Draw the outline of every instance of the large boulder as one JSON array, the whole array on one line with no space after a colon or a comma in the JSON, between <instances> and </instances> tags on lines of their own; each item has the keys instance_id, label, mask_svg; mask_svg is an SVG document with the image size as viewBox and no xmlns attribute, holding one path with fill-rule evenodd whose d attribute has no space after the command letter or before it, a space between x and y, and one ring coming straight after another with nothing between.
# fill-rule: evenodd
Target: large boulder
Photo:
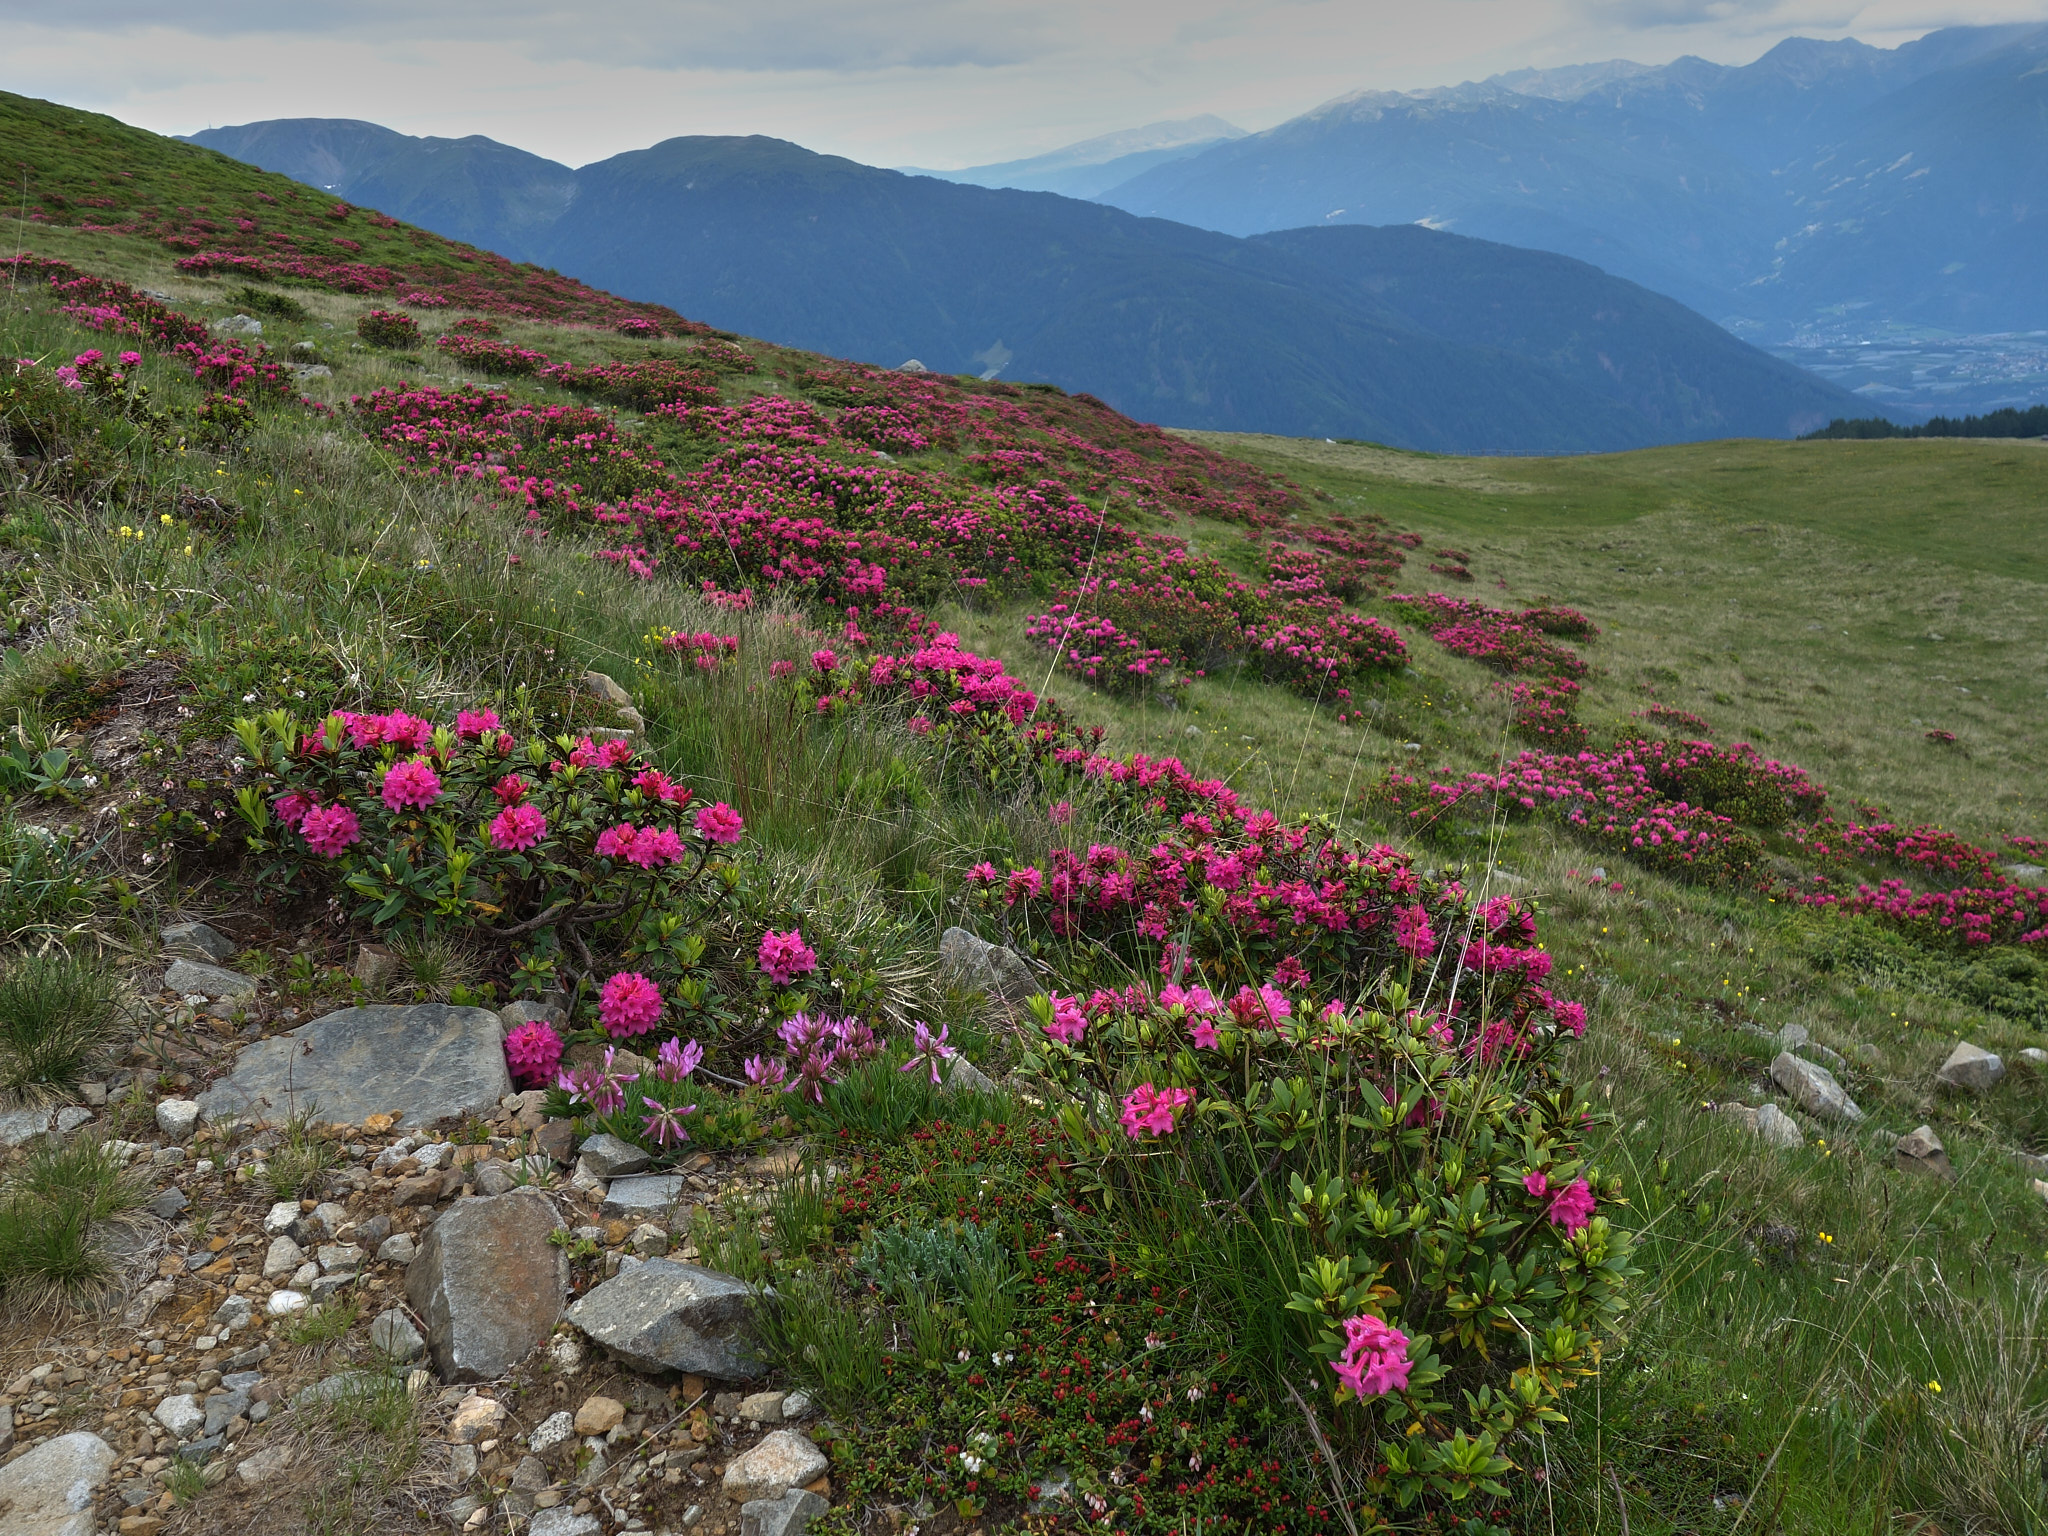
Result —
<instances>
[{"instance_id":1,"label":"large boulder","mask_svg":"<svg viewBox=\"0 0 2048 1536\"><path fill-rule=\"evenodd\" d=\"M406 1274L406 1296L427 1327L428 1345L440 1377L449 1382L481 1381L500 1377L553 1332L569 1287L567 1254L549 1239L560 1224L554 1205L538 1191L522 1190L502 1195L461 1200L433 1224Z\"/></svg>"},{"instance_id":2,"label":"large boulder","mask_svg":"<svg viewBox=\"0 0 2048 1536\"><path fill-rule=\"evenodd\" d=\"M1975 1093L1987 1092L2002 1079L2006 1071L2002 1057L1968 1042L1959 1042L1937 1073L1938 1081L1949 1087Z\"/></svg>"},{"instance_id":3,"label":"large boulder","mask_svg":"<svg viewBox=\"0 0 2048 1536\"><path fill-rule=\"evenodd\" d=\"M9 1536L95 1536L94 1492L120 1457L99 1435L81 1430L47 1440L0 1469L0 1531Z\"/></svg>"},{"instance_id":4,"label":"large boulder","mask_svg":"<svg viewBox=\"0 0 2048 1536\"><path fill-rule=\"evenodd\" d=\"M331 1013L289 1032L254 1043L239 1053L234 1072L199 1099L207 1120L272 1119L311 1109L319 1120L358 1125L372 1114L391 1113L406 1125L422 1125L447 1117L488 1114L511 1089L497 1014L484 1009L428 1004L354 1007Z\"/></svg>"},{"instance_id":5,"label":"large boulder","mask_svg":"<svg viewBox=\"0 0 2048 1536\"><path fill-rule=\"evenodd\" d=\"M941 936L939 955L941 975L947 982L966 990L982 992L995 999L1014 1005L1046 989L1027 961L1007 947L988 943L962 928L949 926Z\"/></svg>"},{"instance_id":6,"label":"large boulder","mask_svg":"<svg viewBox=\"0 0 2048 1536\"><path fill-rule=\"evenodd\" d=\"M1772 1080L1802 1108L1818 1118L1854 1123L1863 1120L1864 1114L1827 1068L1794 1055L1787 1051L1775 1057L1770 1069Z\"/></svg>"},{"instance_id":7,"label":"large boulder","mask_svg":"<svg viewBox=\"0 0 2048 1536\"><path fill-rule=\"evenodd\" d=\"M569 1309L566 1320L627 1365L646 1371L672 1370L732 1381L757 1379L766 1368L754 1350L750 1332L751 1287L729 1275L692 1264L655 1257L590 1290Z\"/></svg>"}]
</instances>

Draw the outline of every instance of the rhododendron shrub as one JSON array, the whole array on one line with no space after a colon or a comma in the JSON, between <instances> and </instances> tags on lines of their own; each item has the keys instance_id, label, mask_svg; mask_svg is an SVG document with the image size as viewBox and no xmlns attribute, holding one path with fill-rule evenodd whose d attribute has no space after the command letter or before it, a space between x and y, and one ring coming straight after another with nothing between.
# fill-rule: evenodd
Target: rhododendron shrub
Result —
<instances>
[{"instance_id":1,"label":"rhododendron shrub","mask_svg":"<svg viewBox=\"0 0 2048 1536\"><path fill-rule=\"evenodd\" d=\"M744 823L728 806L699 804L692 792L644 762L630 743L564 737L518 741L490 710L462 711L454 728L405 713L333 715L310 725L279 711L234 725L257 781L236 797L251 851L271 859L261 878L273 885L329 881L374 928L404 934L452 931L501 950L528 985L586 977L594 990L604 978L597 1019L612 1035L641 1034L662 1024L712 1033L726 1012L707 959L704 932L723 909L740 875L732 862Z\"/></svg>"},{"instance_id":2,"label":"rhododendron shrub","mask_svg":"<svg viewBox=\"0 0 2048 1536\"><path fill-rule=\"evenodd\" d=\"M357 333L368 344L375 347L402 350L418 346L421 338L418 322L405 312L371 309L357 319Z\"/></svg>"},{"instance_id":3,"label":"rhododendron shrub","mask_svg":"<svg viewBox=\"0 0 2048 1536\"><path fill-rule=\"evenodd\" d=\"M1150 1258L1164 1278L1219 1247L1266 1271L1248 1287L1283 1301L1293 1356L1273 1363L1289 1382L1316 1381L1331 1409L1330 1442L1348 1477L1401 1506L1505 1491L1504 1477L1531 1469L1530 1436L1562 1416L1562 1396L1593 1374L1627 1300L1632 1238L1612 1219L1620 1184L1588 1164L1582 1144L1592 1115L1552 1062L1584 1017L1545 991L1532 914L1513 902L1439 892L1427 924L1408 924L1419 953L1400 957L1396 980L1361 990L1353 973L1290 950L1261 984L1222 1001L1196 944L1178 980L1030 1000L1034 1036L1023 1069L1056 1087L1071 1156L1100 1205L1142 1212L1168 1246Z\"/></svg>"}]
</instances>

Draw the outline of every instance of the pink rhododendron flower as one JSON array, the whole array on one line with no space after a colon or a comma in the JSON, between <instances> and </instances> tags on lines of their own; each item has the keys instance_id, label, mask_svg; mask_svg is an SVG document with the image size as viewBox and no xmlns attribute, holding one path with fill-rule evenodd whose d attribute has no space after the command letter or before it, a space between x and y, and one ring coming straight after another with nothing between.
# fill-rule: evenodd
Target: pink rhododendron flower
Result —
<instances>
[{"instance_id":1,"label":"pink rhododendron flower","mask_svg":"<svg viewBox=\"0 0 2048 1536\"><path fill-rule=\"evenodd\" d=\"M493 793L502 804L509 806L516 805L523 801L528 792L529 786L523 778L515 774L508 774L499 779L493 786Z\"/></svg>"},{"instance_id":2,"label":"pink rhododendron flower","mask_svg":"<svg viewBox=\"0 0 2048 1536\"><path fill-rule=\"evenodd\" d=\"M142 355L139 351L127 350L119 353L119 361L123 367L132 366L141 361Z\"/></svg>"},{"instance_id":3,"label":"pink rhododendron flower","mask_svg":"<svg viewBox=\"0 0 2048 1536\"><path fill-rule=\"evenodd\" d=\"M620 972L606 980L600 995L599 1012L601 1025L608 1034L619 1037L642 1034L651 1029L661 1014L663 999L654 984L638 972Z\"/></svg>"},{"instance_id":4,"label":"pink rhododendron flower","mask_svg":"<svg viewBox=\"0 0 2048 1536\"><path fill-rule=\"evenodd\" d=\"M1407 1387L1412 1366L1407 1354L1409 1339L1397 1329L1371 1314L1361 1314L1345 1320L1345 1347L1339 1359L1331 1364L1334 1373L1360 1400Z\"/></svg>"},{"instance_id":5,"label":"pink rhododendron flower","mask_svg":"<svg viewBox=\"0 0 2048 1536\"><path fill-rule=\"evenodd\" d=\"M1417 961L1426 959L1434 952L1436 938L1425 911L1419 904L1402 910L1397 917L1395 938L1397 946Z\"/></svg>"},{"instance_id":6,"label":"pink rhododendron flower","mask_svg":"<svg viewBox=\"0 0 2048 1536\"><path fill-rule=\"evenodd\" d=\"M1298 956L1289 954L1276 969L1273 979L1278 986L1298 990L1307 986L1310 978L1307 969Z\"/></svg>"},{"instance_id":7,"label":"pink rhododendron flower","mask_svg":"<svg viewBox=\"0 0 2048 1536\"><path fill-rule=\"evenodd\" d=\"M740 815L723 801L697 811L694 820L696 830L710 843L724 845L736 843L742 834L744 823Z\"/></svg>"},{"instance_id":8,"label":"pink rhododendron flower","mask_svg":"<svg viewBox=\"0 0 2048 1536\"><path fill-rule=\"evenodd\" d=\"M595 854L600 857L622 859L630 857L639 830L630 825L621 823L607 828L599 834L595 844Z\"/></svg>"},{"instance_id":9,"label":"pink rhododendron flower","mask_svg":"<svg viewBox=\"0 0 2048 1536\"><path fill-rule=\"evenodd\" d=\"M1069 1045L1079 1044L1085 1035L1087 1019L1079 999L1055 994L1050 999L1053 1010L1053 1020L1044 1027L1044 1032L1051 1038Z\"/></svg>"},{"instance_id":10,"label":"pink rhododendron flower","mask_svg":"<svg viewBox=\"0 0 2048 1536\"><path fill-rule=\"evenodd\" d=\"M1245 1028L1267 1029L1277 1028L1279 1021L1291 1016L1292 1008L1285 995L1267 983L1255 993L1248 986L1242 987L1229 1003L1230 1013Z\"/></svg>"},{"instance_id":11,"label":"pink rhododendron flower","mask_svg":"<svg viewBox=\"0 0 2048 1536\"><path fill-rule=\"evenodd\" d=\"M795 663L785 659L772 662L769 669L772 677L779 679L787 678L795 672Z\"/></svg>"},{"instance_id":12,"label":"pink rhododendron flower","mask_svg":"<svg viewBox=\"0 0 2048 1536\"><path fill-rule=\"evenodd\" d=\"M493 708L479 711L458 711L456 729L458 737L466 739L479 739L487 733L497 731L501 722L497 713Z\"/></svg>"},{"instance_id":13,"label":"pink rhododendron flower","mask_svg":"<svg viewBox=\"0 0 2048 1536\"><path fill-rule=\"evenodd\" d=\"M831 648L822 648L812 653L811 660L814 667L821 675L828 675L838 667L839 659Z\"/></svg>"},{"instance_id":14,"label":"pink rhododendron flower","mask_svg":"<svg viewBox=\"0 0 2048 1536\"><path fill-rule=\"evenodd\" d=\"M443 795L441 780L424 758L413 758L392 765L385 775L380 795L386 807L394 812L410 807L425 807L431 805Z\"/></svg>"},{"instance_id":15,"label":"pink rhododendron flower","mask_svg":"<svg viewBox=\"0 0 2048 1536\"><path fill-rule=\"evenodd\" d=\"M1562 1228L1568 1236L1573 1235L1586 1226L1594 1213L1596 1200L1588 1182L1582 1178L1552 1195L1548 1215L1551 1223Z\"/></svg>"},{"instance_id":16,"label":"pink rhododendron flower","mask_svg":"<svg viewBox=\"0 0 2048 1536\"><path fill-rule=\"evenodd\" d=\"M563 1053L563 1043L554 1029L543 1020L530 1020L515 1027L505 1038L505 1048L508 1064L514 1077L524 1084L537 1085L553 1081Z\"/></svg>"},{"instance_id":17,"label":"pink rhododendron flower","mask_svg":"<svg viewBox=\"0 0 2048 1536\"><path fill-rule=\"evenodd\" d=\"M798 975L814 972L818 964L816 952L805 943L799 929L793 928L786 933L767 932L760 942L756 956L760 967L777 986L789 986Z\"/></svg>"},{"instance_id":18,"label":"pink rhododendron flower","mask_svg":"<svg viewBox=\"0 0 2048 1536\"><path fill-rule=\"evenodd\" d=\"M1175 1128L1175 1114L1194 1100L1194 1090L1176 1087L1161 1089L1148 1082L1133 1090L1123 1101L1121 1122L1130 1139L1139 1139L1144 1132L1156 1136L1170 1134Z\"/></svg>"},{"instance_id":19,"label":"pink rhododendron flower","mask_svg":"<svg viewBox=\"0 0 2048 1536\"><path fill-rule=\"evenodd\" d=\"M298 828L308 813L315 808L315 803L306 795L296 791L276 797L271 804L279 821L289 827Z\"/></svg>"},{"instance_id":20,"label":"pink rhododendron flower","mask_svg":"<svg viewBox=\"0 0 2048 1536\"><path fill-rule=\"evenodd\" d=\"M676 863L684 856L680 835L672 828L642 828L634 836L624 856L631 862L643 868L657 868Z\"/></svg>"},{"instance_id":21,"label":"pink rhododendron flower","mask_svg":"<svg viewBox=\"0 0 2048 1536\"><path fill-rule=\"evenodd\" d=\"M505 807L490 824L490 838L493 846L501 851L518 852L531 848L546 835L547 825L544 815L537 807L522 804Z\"/></svg>"},{"instance_id":22,"label":"pink rhododendron flower","mask_svg":"<svg viewBox=\"0 0 2048 1536\"><path fill-rule=\"evenodd\" d=\"M1071 822L1073 811L1072 803L1067 800L1062 800L1051 806L1048 813L1049 819L1054 825L1066 825Z\"/></svg>"},{"instance_id":23,"label":"pink rhododendron flower","mask_svg":"<svg viewBox=\"0 0 2048 1536\"><path fill-rule=\"evenodd\" d=\"M345 806L322 806L308 811L300 823L299 830L312 851L328 858L336 858L348 847L361 840L359 821L355 813Z\"/></svg>"}]
</instances>

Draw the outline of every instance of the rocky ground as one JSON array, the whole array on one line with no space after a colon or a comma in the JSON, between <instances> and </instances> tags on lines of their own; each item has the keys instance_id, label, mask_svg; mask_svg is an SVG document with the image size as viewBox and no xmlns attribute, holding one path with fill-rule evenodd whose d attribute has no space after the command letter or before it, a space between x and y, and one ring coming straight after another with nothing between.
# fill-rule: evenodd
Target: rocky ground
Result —
<instances>
[{"instance_id":1,"label":"rocky ground","mask_svg":"<svg viewBox=\"0 0 2048 1536\"><path fill-rule=\"evenodd\" d=\"M202 925L166 931L170 948L162 1026L138 1038L121 1068L69 1106L0 1117L0 1139L15 1149L37 1134L102 1135L152 1189L147 1210L115 1234L123 1284L101 1310L9 1318L0 1330L0 1531L73 1536L305 1529L305 1502L346 1466L336 1422L401 1423L417 1437L392 1488L399 1525L573 1536L642 1531L786 1536L828 1507L830 1427L801 1395L774 1390L750 1350L745 1286L693 1261L691 1214L753 1197L794 1165L794 1151L694 1159L657 1175L635 1149L604 1136L574 1146L570 1122L547 1120L538 1093L511 1093L500 1042L508 1022L489 1010L431 1005L362 1007L302 1022L248 978L222 968L235 947ZM276 1199L275 1175L306 1169L304 1198Z\"/></svg>"}]
</instances>

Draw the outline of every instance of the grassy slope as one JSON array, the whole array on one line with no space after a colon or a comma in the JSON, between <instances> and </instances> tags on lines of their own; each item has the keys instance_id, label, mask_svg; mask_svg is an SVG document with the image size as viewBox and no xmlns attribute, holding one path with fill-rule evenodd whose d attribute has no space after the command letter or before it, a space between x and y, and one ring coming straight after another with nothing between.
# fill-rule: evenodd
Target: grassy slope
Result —
<instances>
[{"instance_id":1,"label":"grassy slope","mask_svg":"<svg viewBox=\"0 0 2048 1536\"><path fill-rule=\"evenodd\" d=\"M1585 884L1590 858L1540 827L1506 830L1493 854L1546 897L1546 938L1595 1016L1578 1064L1620 1115L1608 1160L1628 1169L1649 1249L1635 1332L1599 1391L1553 1441L1554 1492L1522 1510L1528 1529L1619 1530L1618 1495L1634 1531L1880 1529L1901 1511L2016 1530L2040 1496L2029 1449L2041 1392L2031 1303L2048 1240L2048 1215L2004 1149L2038 1138L2042 1089L2027 1072L1982 1105L1933 1098L1930 1074L1959 1032L2007 1052L2029 1040L2022 1028L1868 974L1818 973L1807 961L1815 926L1775 906L1720 897L1615 868L1623 890ZM1230 444L1332 495L1468 549L1487 593L1544 594L1585 607L1608 631L1586 651L1604 670L1589 689L1588 718L1617 725L1651 694L1803 763L1839 789L1978 834L2042 826L2029 723L2043 692L2041 451L2023 443L1722 444L1601 459L1477 463L1263 439ZM204 572L145 567L100 528L69 529L17 591L25 615L94 595L82 635L115 651L175 643L194 658L221 704L245 690L284 697L294 668L332 668L369 696L426 700L521 679L556 688L585 662L624 673L651 623L687 623L688 602L594 569L564 542L506 567L507 521L439 489L402 482L352 433L280 418L233 460L179 466L181 477L216 480L255 516L247 536L206 549ZM1127 748L1174 748L1275 805L1334 808L1412 740L1447 768L1485 763L1504 742L1486 676L1416 640L1419 679L1391 686L1382 731L1338 731L1292 696L1218 679L1196 686L1187 712L1076 700ZM1876 1131L1773 1157L1697 1111L1702 1099L1756 1096L1772 1046L1740 1027L1791 1022L1840 1050L1876 1049L1843 1075L1876 1122L1894 1133L1930 1117L1948 1141L1962 1180L1941 1186L1888 1172L1890 1140ZM846 800L850 779L797 753L776 840L838 877L872 863L890 830ZM230 284L174 276L161 249L123 237L37 230L37 249L174 292L197 314L224 314ZM748 744L716 736L692 679L641 681L654 739L677 763L716 782ZM313 321L269 335L320 339L337 365L334 399L396 377L402 365L336 345L366 301L307 290ZM9 310L5 346L52 352L88 341L50 315ZM1015 612L959 616L966 639L1030 668ZM605 339L535 326L507 332L573 358ZM934 865L972 833L964 812L923 832ZM1961 735L1964 753L1935 756L1914 715ZM1779 1263L1756 1236L1767 1225L1787 1228L1797 1257ZM1193 529L1223 552L1242 544L1236 529ZM177 370L152 361L151 382L175 399Z\"/></svg>"}]
</instances>

